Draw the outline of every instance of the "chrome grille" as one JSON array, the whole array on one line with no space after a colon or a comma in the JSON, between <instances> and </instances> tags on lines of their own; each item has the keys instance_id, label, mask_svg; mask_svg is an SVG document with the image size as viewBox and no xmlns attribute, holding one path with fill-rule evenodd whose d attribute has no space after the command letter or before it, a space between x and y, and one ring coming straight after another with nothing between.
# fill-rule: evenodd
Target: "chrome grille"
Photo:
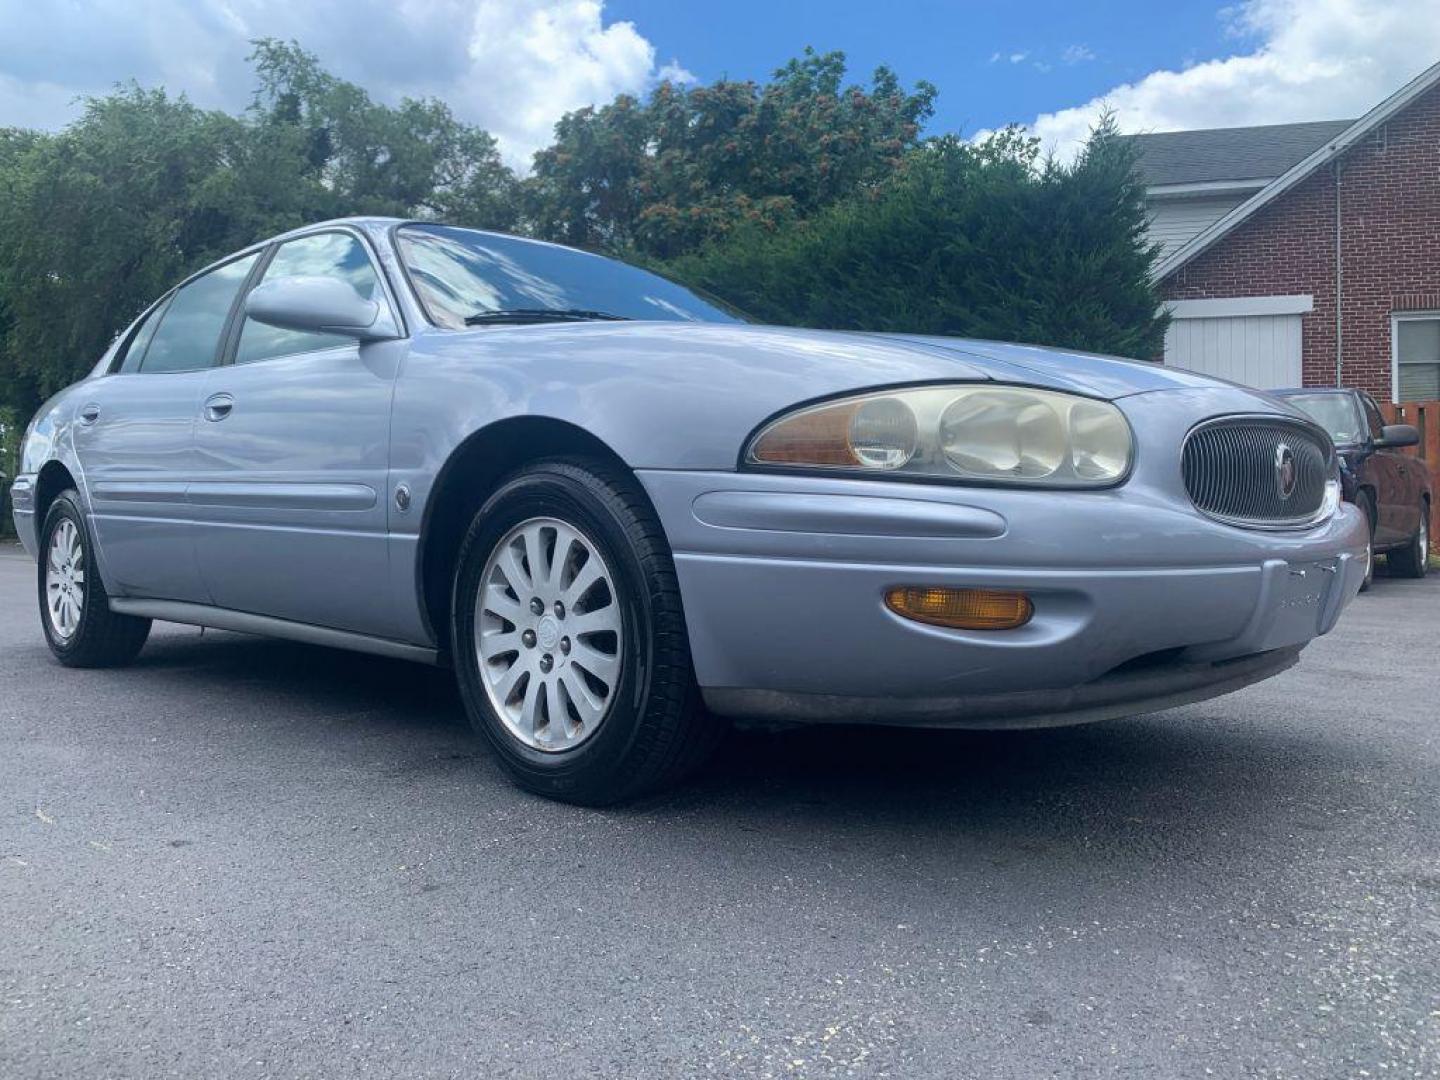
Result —
<instances>
[{"instance_id":1,"label":"chrome grille","mask_svg":"<svg viewBox=\"0 0 1440 1080\"><path fill-rule=\"evenodd\" d=\"M1280 419L1245 417L1211 421L1193 430L1184 445L1182 463L1185 484L1192 501L1204 513L1237 524L1267 527L1301 525L1313 519L1323 506L1334 451L1326 437L1300 423ZM1291 476L1286 463L1294 467Z\"/></svg>"}]
</instances>

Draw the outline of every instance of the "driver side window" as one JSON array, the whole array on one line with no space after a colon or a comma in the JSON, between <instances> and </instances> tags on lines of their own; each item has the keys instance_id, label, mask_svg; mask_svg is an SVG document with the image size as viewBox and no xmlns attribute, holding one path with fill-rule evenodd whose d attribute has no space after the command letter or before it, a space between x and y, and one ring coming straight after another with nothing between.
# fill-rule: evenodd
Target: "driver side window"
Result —
<instances>
[{"instance_id":1,"label":"driver side window","mask_svg":"<svg viewBox=\"0 0 1440 1080\"><path fill-rule=\"evenodd\" d=\"M347 282L365 299L386 303L376 273L363 245L351 233L327 232L302 237L282 244L262 276L261 283L294 276L315 276L339 278ZM246 364L284 356L353 344L353 339L341 335L289 330L262 324L248 317L244 321L234 363Z\"/></svg>"}]
</instances>

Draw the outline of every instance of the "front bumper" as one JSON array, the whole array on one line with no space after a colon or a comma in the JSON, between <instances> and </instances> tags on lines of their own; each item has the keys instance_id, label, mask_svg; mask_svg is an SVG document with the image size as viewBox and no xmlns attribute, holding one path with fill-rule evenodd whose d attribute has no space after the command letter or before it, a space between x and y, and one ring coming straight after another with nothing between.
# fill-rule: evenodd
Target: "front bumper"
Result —
<instances>
[{"instance_id":1,"label":"front bumper","mask_svg":"<svg viewBox=\"0 0 1440 1080\"><path fill-rule=\"evenodd\" d=\"M1121 488L1100 492L1021 491L760 474L652 471L640 473L674 548L697 678L711 709L735 716L984 727L1074 723L1168 707L1232 691L1285 669L1309 640L1328 631L1362 583L1365 537L1359 514L1347 504L1329 522L1302 532L1251 531L1212 521L1139 477ZM949 630L907 621L884 607L884 592L901 585L1021 589L1032 597L1036 616L1020 629L996 633Z\"/></svg>"},{"instance_id":2,"label":"front bumper","mask_svg":"<svg viewBox=\"0 0 1440 1080\"><path fill-rule=\"evenodd\" d=\"M9 494L13 521L20 541L25 550L34 558L37 551L37 524L33 513L35 479L34 475L22 474L12 482Z\"/></svg>"}]
</instances>

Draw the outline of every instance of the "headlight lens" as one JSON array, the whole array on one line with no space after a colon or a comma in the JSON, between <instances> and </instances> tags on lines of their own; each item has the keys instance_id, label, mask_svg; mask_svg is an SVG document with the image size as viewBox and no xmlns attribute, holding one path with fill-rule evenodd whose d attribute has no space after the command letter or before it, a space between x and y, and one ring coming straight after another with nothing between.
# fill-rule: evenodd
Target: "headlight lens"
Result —
<instances>
[{"instance_id":1,"label":"headlight lens","mask_svg":"<svg viewBox=\"0 0 1440 1080\"><path fill-rule=\"evenodd\" d=\"M939 440L950 466L962 474L984 478L1043 479L1054 475L1066 457L1066 433L1064 417L1054 403L1022 390L979 391L955 398L940 415Z\"/></svg>"},{"instance_id":2,"label":"headlight lens","mask_svg":"<svg viewBox=\"0 0 1440 1080\"><path fill-rule=\"evenodd\" d=\"M1317 516L1317 520L1328 520L1333 517L1338 510L1342 499L1342 486L1339 480L1333 478L1327 481L1320 510Z\"/></svg>"},{"instance_id":3,"label":"headlight lens","mask_svg":"<svg viewBox=\"0 0 1440 1080\"><path fill-rule=\"evenodd\" d=\"M1122 413L1110 403L1062 393L1019 387L982 384L866 394L802 409L769 424L753 439L744 456L747 463L1011 483L1076 487L1112 485L1126 475L1132 455L1132 436Z\"/></svg>"},{"instance_id":4,"label":"headlight lens","mask_svg":"<svg viewBox=\"0 0 1440 1080\"><path fill-rule=\"evenodd\" d=\"M866 468L893 469L902 467L912 459L917 449L917 427L915 415L908 405L898 397L883 397L863 401L856 410L849 424L849 445L856 459Z\"/></svg>"}]
</instances>

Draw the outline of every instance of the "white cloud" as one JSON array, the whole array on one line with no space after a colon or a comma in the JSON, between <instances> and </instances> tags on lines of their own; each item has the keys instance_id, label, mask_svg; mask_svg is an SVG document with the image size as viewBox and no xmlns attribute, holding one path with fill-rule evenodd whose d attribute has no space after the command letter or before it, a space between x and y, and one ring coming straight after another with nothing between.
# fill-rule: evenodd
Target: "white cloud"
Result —
<instances>
[{"instance_id":1,"label":"white cloud","mask_svg":"<svg viewBox=\"0 0 1440 1080\"><path fill-rule=\"evenodd\" d=\"M698 77L675 61L673 60L660 68L656 74L657 81L670 82L684 87L698 82Z\"/></svg>"},{"instance_id":2,"label":"white cloud","mask_svg":"<svg viewBox=\"0 0 1440 1080\"><path fill-rule=\"evenodd\" d=\"M1117 87L1082 105L1039 116L1028 126L1046 145L1065 157L1074 153L1105 106L1113 109L1124 132L1162 131L1358 117L1440 58L1440 4L1435 0L1249 0L1221 14L1236 37L1254 44L1251 51L1174 70L1162 70Z\"/></svg>"},{"instance_id":3,"label":"white cloud","mask_svg":"<svg viewBox=\"0 0 1440 1080\"><path fill-rule=\"evenodd\" d=\"M1063 63L1071 65L1094 60L1097 56L1089 47L1083 44L1072 44L1063 51L1061 57Z\"/></svg>"},{"instance_id":4,"label":"white cloud","mask_svg":"<svg viewBox=\"0 0 1440 1080\"><path fill-rule=\"evenodd\" d=\"M19 0L0 0L0 23L6 40L0 51L0 116L6 124L55 128L78 115L77 96L106 93L114 84L131 78L186 94L199 105L239 110L249 102L254 80L244 61L254 37L295 38L338 75L359 83L381 100L393 101L404 95L441 97L463 118L492 130L511 164L526 166L533 150L548 143L554 122L567 110L610 100L619 93L642 93L660 79L693 83L694 76L674 60L658 69L654 47L630 21L605 22L602 0L241 0Z\"/></svg>"}]
</instances>

